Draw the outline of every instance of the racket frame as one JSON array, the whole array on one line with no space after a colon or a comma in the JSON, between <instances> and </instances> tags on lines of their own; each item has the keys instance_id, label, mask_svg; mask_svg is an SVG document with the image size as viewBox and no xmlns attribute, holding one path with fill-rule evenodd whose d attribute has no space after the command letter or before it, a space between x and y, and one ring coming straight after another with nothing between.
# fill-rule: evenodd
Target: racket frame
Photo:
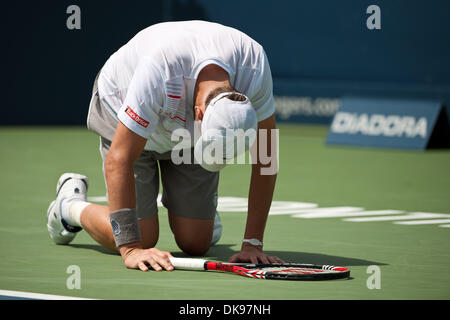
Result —
<instances>
[{"instance_id":1,"label":"racket frame","mask_svg":"<svg viewBox=\"0 0 450 320\"><path fill-rule=\"evenodd\" d=\"M268 264L229 263L210 261L201 259L181 258L172 258L170 259L176 270L177 269L194 270L219 271L233 273L252 278L278 280L327 280L348 278L350 274L349 268L327 265L302 264L298 263ZM274 271L270 271L258 270L262 268L268 268L270 267L297 268L312 269L311 273L292 273L292 274Z\"/></svg>"}]
</instances>

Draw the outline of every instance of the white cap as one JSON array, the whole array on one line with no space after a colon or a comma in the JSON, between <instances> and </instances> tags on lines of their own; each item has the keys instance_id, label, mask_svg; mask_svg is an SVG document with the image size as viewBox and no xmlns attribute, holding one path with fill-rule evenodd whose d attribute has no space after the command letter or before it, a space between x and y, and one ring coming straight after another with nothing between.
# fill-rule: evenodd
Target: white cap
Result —
<instances>
[{"instance_id":1,"label":"white cap","mask_svg":"<svg viewBox=\"0 0 450 320\"><path fill-rule=\"evenodd\" d=\"M256 113L250 101L246 96L241 94L246 99L243 101L234 101L226 97L232 94L240 94L235 92L226 92L220 94L213 99L206 108L201 125L201 136L196 143L194 151L196 159L204 169L214 172L219 170L226 166L227 160L232 160L237 156L247 151L254 142L256 138L257 128L257 120Z\"/></svg>"}]
</instances>

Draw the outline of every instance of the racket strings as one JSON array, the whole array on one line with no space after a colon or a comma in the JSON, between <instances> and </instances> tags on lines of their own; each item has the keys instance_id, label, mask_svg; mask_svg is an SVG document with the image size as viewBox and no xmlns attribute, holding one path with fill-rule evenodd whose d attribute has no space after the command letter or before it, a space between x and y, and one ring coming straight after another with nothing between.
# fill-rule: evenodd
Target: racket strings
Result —
<instances>
[{"instance_id":1,"label":"racket strings","mask_svg":"<svg viewBox=\"0 0 450 320\"><path fill-rule=\"evenodd\" d=\"M333 272L333 270L310 268L291 267L289 268L283 267L285 268L279 267L268 267L264 268L258 269L259 271L276 273L283 274L305 274L322 273L326 273Z\"/></svg>"}]
</instances>

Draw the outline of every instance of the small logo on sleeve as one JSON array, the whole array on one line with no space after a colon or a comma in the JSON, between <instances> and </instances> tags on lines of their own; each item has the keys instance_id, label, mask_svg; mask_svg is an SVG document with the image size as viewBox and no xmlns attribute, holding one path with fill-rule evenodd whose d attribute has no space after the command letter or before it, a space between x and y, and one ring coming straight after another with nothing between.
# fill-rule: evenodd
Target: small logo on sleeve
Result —
<instances>
[{"instance_id":1,"label":"small logo on sleeve","mask_svg":"<svg viewBox=\"0 0 450 320\"><path fill-rule=\"evenodd\" d=\"M125 113L133 120L137 123L145 128L147 128L149 124L150 123L141 117L136 113L128 106L125 110Z\"/></svg>"}]
</instances>

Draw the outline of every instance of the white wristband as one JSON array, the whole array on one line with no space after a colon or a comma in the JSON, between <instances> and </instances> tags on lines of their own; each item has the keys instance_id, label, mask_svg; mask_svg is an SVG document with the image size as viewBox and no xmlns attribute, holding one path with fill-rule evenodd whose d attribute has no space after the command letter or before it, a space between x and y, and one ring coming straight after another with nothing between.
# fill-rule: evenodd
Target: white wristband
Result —
<instances>
[{"instance_id":1,"label":"white wristband","mask_svg":"<svg viewBox=\"0 0 450 320\"><path fill-rule=\"evenodd\" d=\"M255 238L251 238L253 239L243 239L243 241L241 242L248 243L249 243L254 246L261 246L261 247L263 246L263 242Z\"/></svg>"}]
</instances>

